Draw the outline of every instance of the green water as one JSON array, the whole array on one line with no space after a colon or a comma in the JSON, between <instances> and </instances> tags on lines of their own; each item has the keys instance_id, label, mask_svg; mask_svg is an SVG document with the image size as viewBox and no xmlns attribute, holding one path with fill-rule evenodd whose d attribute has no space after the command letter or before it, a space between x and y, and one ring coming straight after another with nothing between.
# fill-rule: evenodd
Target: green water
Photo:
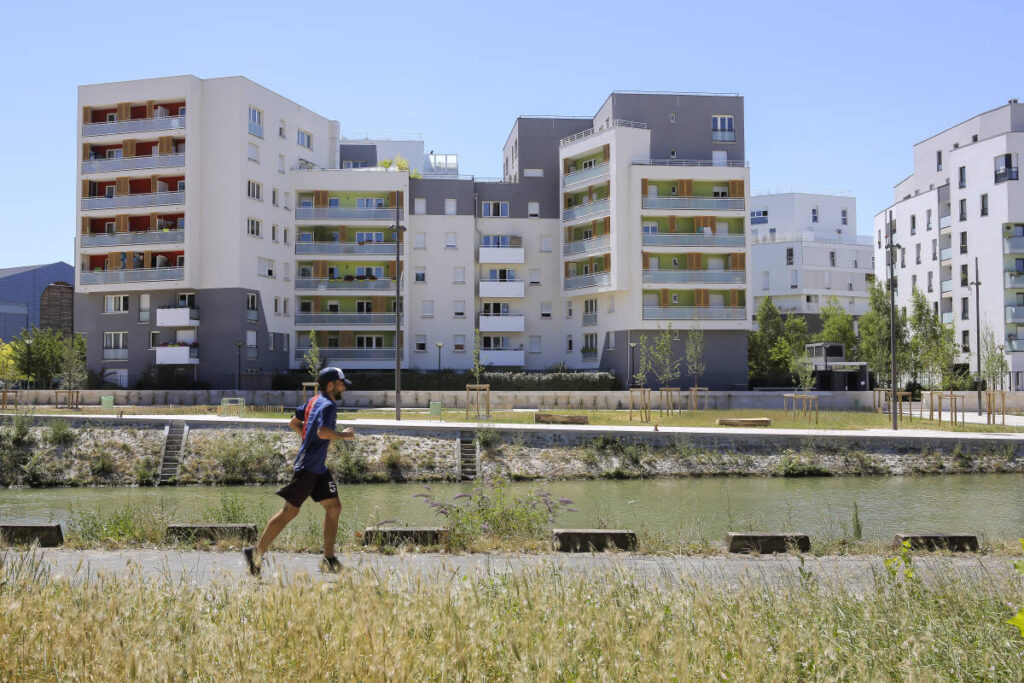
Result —
<instances>
[{"instance_id":1,"label":"green water","mask_svg":"<svg viewBox=\"0 0 1024 683\"><path fill-rule=\"evenodd\" d=\"M603 526L665 531L678 537L718 539L728 530L799 531L826 538L850 532L854 500L858 504L865 539L889 538L896 532L921 531L977 533L991 540L1011 540L1024 536L1024 474L986 474L901 477L763 478L689 478L652 480L551 482L543 486L555 496L571 499L577 511L565 513L556 520L556 526L579 527ZM161 505L170 517L190 522L220 504L224 491L237 495L249 509L266 516L281 505L272 487L235 487L91 488L27 490L0 490L0 520L29 522L68 521L74 512L109 512L124 504ZM419 484L366 484L338 486L343 506L342 525L353 528L388 519L408 524L438 525L442 523L416 494L426 490ZM431 493L444 499L472 489L472 484L431 484ZM299 521L320 516L320 507L308 502ZM513 492L529 490L539 484L511 484Z\"/></svg>"}]
</instances>

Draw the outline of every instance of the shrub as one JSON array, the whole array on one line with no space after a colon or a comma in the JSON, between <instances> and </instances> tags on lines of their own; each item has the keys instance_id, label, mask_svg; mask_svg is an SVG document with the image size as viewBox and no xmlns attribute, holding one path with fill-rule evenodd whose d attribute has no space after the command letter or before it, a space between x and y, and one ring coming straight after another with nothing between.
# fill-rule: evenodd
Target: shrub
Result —
<instances>
[{"instance_id":1,"label":"shrub","mask_svg":"<svg viewBox=\"0 0 1024 683\"><path fill-rule=\"evenodd\" d=\"M328 452L327 465L336 481L343 483L357 483L366 481L370 479L370 468L367 458L361 453L357 452L351 443L345 442L334 442L334 447Z\"/></svg>"},{"instance_id":2,"label":"shrub","mask_svg":"<svg viewBox=\"0 0 1024 683\"><path fill-rule=\"evenodd\" d=\"M389 470L396 471L406 466L399 442L388 439L382 454L381 462L383 466Z\"/></svg>"},{"instance_id":3,"label":"shrub","mask_svg":"<svg viewBox=\"0 0 1024 683\"><path fill-rule=\"evenodd\" d=\"M150 455L146 455L135 460L133 464L134 477L137 485L142 486L150 486L156 483L159 465L157 459Z\"/></svg>"},{"instance_id":4,"label":"shrub","mask_svg":"<svg viewBox=\"0 0 1024 683\"><path fill-rule=\"evenodd\" d=\"M784 477L827 476L833 476L832 472L814 462L810 458L790 453L785 453L782 457L779 468L779 474Z\"/></svg>"},{"instance_id":5,"label":"shrub","mask_svg":"<svg viewBox=\"0 0 1024 683\"><path fill-rule=\"evenodd\" d=\"M500 439L497 431L491 427L484 426L479 428L476 433L476 439L478 444L481 449L488 449L492 448L500 443Z\"/></svg>"},{"instance_id":6,"label":"shrub","mask_svg":"<svg viewBox=\"0 0 1024 683\"><path fill-rule=\"evenodd\" d=\"M106 452L100 452L91 463L91 471L95 476L106 477L112 475L115 470L114 460L110 454Z\"/></svg>"},{"instance_id":7,"label":"shrub","mask_svg":"<svg viewBox=\"0 0 1024 683\"><path fill-rule=\"evenodd\" d=\"M274 483L279 480L284 460L277 450L275 438L266 433L258 432L241 436L234 434L218 437L214 440L208 455L216 461L221 471L216 475L216 483L227 484L262 483Z\"/></svg>"},{"instance_id":8,"label":"shrub","mask_svg":"<svg viewBox=\"0 0 1024 683\"><path fill-rule=\"evenodd\" d=\"M69 422L65 420L55 420L50 422L46 430L45 438L48 443L55 446L67 446L73 444L77 437L76 433L71 427Z\"/></svg>"}]
</instances>

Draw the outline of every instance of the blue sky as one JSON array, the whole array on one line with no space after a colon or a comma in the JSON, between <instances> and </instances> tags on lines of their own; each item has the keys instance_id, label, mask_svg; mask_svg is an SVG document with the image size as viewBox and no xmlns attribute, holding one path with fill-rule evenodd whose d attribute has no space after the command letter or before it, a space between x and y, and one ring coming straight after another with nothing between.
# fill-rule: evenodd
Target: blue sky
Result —
<instances>
[{"instance_id":1,"label":"blue sky","mask_svg":"<svg viewBox=\"0 0 1024 683\"><path fill-rule=\"evenodd\" d=\"M502 146L515 117L521 114L592 115L612 89L735 92L745 96L746 135L753 190L795 187L851 191L857 199L859 232L870 232L871 216L892 201L892 186L911 172L911 144L1024 93L1018 34L1024 5L1010 2L754 3L615 2L417 3L198 2L180 1L108 4L62 3L12 3L5 7L0 36L6 106L0 107L0 128L5 134L0 171L0 267L72 259L75 223L76 87L83 84L185 74L207 77L243 75L341 123L342 131L422 132L429 149L459 153L461 172L500 176Z\"/></svg>"}]
</instances>

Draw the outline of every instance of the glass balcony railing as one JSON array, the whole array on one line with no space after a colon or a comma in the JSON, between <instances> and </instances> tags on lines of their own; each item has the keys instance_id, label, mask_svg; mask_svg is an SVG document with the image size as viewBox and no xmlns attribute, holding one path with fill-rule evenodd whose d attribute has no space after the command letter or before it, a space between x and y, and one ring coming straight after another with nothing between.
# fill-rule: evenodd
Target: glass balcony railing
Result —
<instances>
[{"instance_id":1,"label":"glass balcony railing","mask_svg":"<svg viewBox=\"0 0 1024 683\"><path fill-rule=\"evenodd\" d=\"M569 277L564 280L564 290L570 290L607 285L610 283L610 273L605 272L596 273L578 276Z\"/></svg>"},{"instance_id":2,"label":"glass balcony railing","mask_svg":"<svg viewBox=\"0 0 1024 683\"><path fill-rule=\"evenodd\" d=\"M649 320L690 320L694 319L711 320L746 320L746 308L742 306L706 306L702 307L682 306L643 306L643 318Z\"/></svg>"},{"instance_id":3,"label":"glass balcony railing","mask_svg":"<svg viewBox=\"0 0 1024 683\"><path fill-rule=\"evenodd\" d=\"M134 208L180 204L184 203L185 197L185 191L170 191L165 192L119 195L108 197L83 197L81 201L81 210L109 209L118 208Z\"/></svg>"},{"instance_id":4,"label":"glass balcony railing","mask_svg":"<svg viewBox=\"0 0 1024 683\"><path fill-rule=\"evenodd\" d=\"M942 324L952 324L954 319L954 314L951 312L943 312L941 315L941 320Z\"/></svg>"},{"instance_id":5,"label":"glass balcony railing","mask_svg":"<svg viewBox=\"0 0 1024 683\"><path fill-rule=\"evenodd\" d=\"M953 279L947 280L942 280L940 284L940 292L945 293L951 292L953 288Z\"/></svg>"},{"instance_id":6,"label":"glass balcony railing","mask_svg":"<svg viewBox=\"0 0 1024 683\"><path fill-rule=\"evenodd\" d=\"M1010 289L1024 289L1024 272L1010 270L1005 272L1004 276L1005 280L1005 288Z\"/></svg>"},{"instance_id":7,"label":"glass balcony railing","mask_svg":"<svg viewBox=\"0 0 1024 683\"><path fill-rule=\"evenodd\" d=\"M572 172L563 176L562 186L566 187L587 181L590 181L608 174L610 166L609 163L606 162L584 169Z\"/></svg>"},{"instance_id":8,"label":"glass balcony railing","mask_svg":"<svg viewBox=\"0 0 1024 683\"><path fill-rule=\"evenodd\" d=\"M743 198L697 197L643 197L642 202L642 209L692 210L704 210L721 211L744 210L745 202Z\"/></svg>"},{"instance_id":9,"label":"glass balcony railing","mask_svg":"<svg viewBox=\"0 0 1024 683\"><path fill-rule=\"evenodd\" d=\"M356 279L351 280L320 278L296 278L295 283L295 288L301 290L395 290L395 280L391 279L362 280Z\"/></svg>"},{"instance_id":10,"label":"glass balcony railing","mask_svg":"<svg viewBox=\"0 0 1024 683\"><path fill-rule=\"evenodd\" d=\"M610 248L610 238L607 234L599 237L571 242L564 244L563 249L563 255L568 256L585 253L606 250Z\"/></svg>"},{"instance_id":11,"label":"glass balcony railing","mask_svg":"<svg viewBox=\"0 0 1024 683\"><path fill-rule=\"evenodd\" d=\"M350 348L328 347L319 347L319 358L330 361L354 361L395 360L396 348ZM297 361L303 361L308 348L296 348L294 356Z\"/></svg>"},{"instance_id":12,"label":"glass balcony railing","mask_svg":"<svg viewBox=\"0 0 1024 683\"><path fill-rule=\"evenodd\" d=\"M582 326L593 326L597 325L598 321L598 313L584 313L582 316Z\"/></svg>"},{"instance_id":13,"label":"glass balcony railing","mask_svg":"<svg viewBox=\"0 0 1024 683\"><path fill-rule=\"evenodd\" d=\"M1004 246L1004 253L1009 254L1024 254L1024 236L1010 236L1004 238L1003 242Z\"/></svg>"},{"instance_id":14,"label":"glass balcony railing","mask_svg":"<svg viewBox=\"0 0 1024 683\"><path fill-rule=\"evenodd\" d=\"M735 142L735 131L712 131L712 141L717 142Z\"/></svg>"},{"instance_id":15,"label":"glass balcony railing","mask_svg":"<svg viewBox=\"0 0 1024 683\"><path fill-rule=\"evenodd\" d=\"M102 360L126 360L128 357L128 350L125 348L104 348L102 351Z\"/></svg>"},{"instance_id":16,"label":"glass balcony railing","mask_svg":"<svg viewBox=\"0 0 1024 683\"><path fill-rule=\"evenodd\" d=\"M745 284L745 270L643 270L643 282L655 284L662 283L676 283L681 284L692 283L715 284Z\"/></svg>"},{"instance_id":17,"label":"glass balcony railing","mask_svg":"<svg viewBox=\"0 0 1024 683\"><path fill-rule=\"evenodd\" d=\"M91 159L82 162L82 174L157 168L179 167L184 166L184 153L174 154L155 155L101 159Z\"/></svg>"},{"instance_id":18,"label":"glass balcony railing","mask_svg":"<svg viewBox=\"0 0 1024 683\"><path fill-rule=\"evenodd\" d=\"M296 313L295 318L295 324L305 324L317 326L333 326L340 325L363 326L393 326L396 321L395 313L340 313L322 312L320 313Z\"/></svg>"},{"instance_id":19,"label":"glass balcony railing","mask_svg":"<svg viewBox=\"0 0 1024 683\"><path fill-rule=\"evenodd\" d=\"M132 269L120 270L83 271L80 276L80 283L84 285L105 284L117 284L142 282L184 280L184 269L180 267L165 268Z\"/></svg>"},{"instance_id":20,"label":"glass balcony railing","mask_svg":"<svg viewBox=\"0 0 1024 683\"><path fill-rule=\"evenodd\" d=\"M122 121L94 123L84 124L82 132L83 137L129 133L141 133L164 130L184 129L187 119L183 116L160 117Z\"/></svg>"},{"instance_id":21,"label":"glass balcony railing","mask_svg":"<svg viewBox=\"0 0 1024 683\"><path fill-rule=\"evenodd\" d=\"M1018 167L1008 167L995 171L994 176L994 182L999 183L1011 180L1018 180Z\"/></svg>"},{"instance_id":22,"label":"glass balcony railing","mask_svg":"<svg viewBox=\"0 0 1024 683\"><path fill-rule=\"evenodd\" d=\"M395 242L367 242L362 244L351 242L298 242L295 246L295 255L344 255L348 254L365 255L381 255L394 256L396 248Z\"/></svg>"},{"instance_id":23,"label":"glass balcony railing","mask_svg":"<svg viewBox=\"0 0 1024 683\"><path fill-rule=\"evenodd\" d=\"M607 198L598 200L563 210L562 217L563 221L575 220L587 216L595 215L609 210L611 201Z\"/></svg>"},{"instance_id":24,"label":"glass balcony railing","mask_svg":"<svg viewBox=\"0 0 1024 683\"><path fill-rule=\"evenodd\" d=\"M184 229L174 229L172 230L156 230L134 231L118 233L101 233L81 236L81 247L100 247L182 243L184 239Z\"/></svg>"},{"instance_id":25,"label":"glass balcony railing","mask_svg":"<svg viewBox=\"0 0 1024 683\"><path fill-rule=\"evenodd\" d=\"M1012 352L1019 352L1024 351L1024 339L1008 338L1006 341L1006 350Z\"/></svg>"},{"instance_id":26,"label":"glass balcony railing","mask_svg":"<svg viewBox=\"0 0 1024 683\"><path fill-rule=\"evenodd\" d=\"M263 128L262 124L249 120L248 125L248 132L253 135L262 138L264 137Z\"/></svg>"},{"instance_id":27,"label":"glass balcony railing","mask_svg":"<svg viewBox=\"0 0 1024 683\"><path fill-rule=\"evenodd\" d=\"M392 207L360 208L351 207L297 207L295 211L296 220L334 220L339 219L362 220L394 220L396 216L396 210ZM399 208L398 213L399 220L403 217L403 211Z\"/></svg>"},{"instance_id":28,"label":"glass balcony railing","mask_svg":"<svg viewBox=\"0 0 1024 683\"><path fill-rule=\"evenodd\" d=\"M1005 306L1005 323L1019 324L1024 323L1024 306L1012 305Z\"/></svg>"},{"instance_id":29,"label":"glass balcony railing","mask_svg":"<svg viewBox=\"0 0 1024 683\"><path fill-rule=\"evenodd\" d=\"M951 215L944 216L939 216L939 227L940 231L947 228L951 227Z\"/></svg>"},{"instance_id":30,"label":"glass balcony railing","mask_svg":"<svg viewBox=\"0 0 1024 683\"><path fill-rule=\"evenodd\" d=\"M706 233L645 233L642 238L642 246L663 247L744 247L746 237L742 234L719 234L708 232Z\"/></svg>"},{"instance_id":31,"label":"glass balcony railing","mask_svg":"<svg viewBox=\"0 0 1024 683\"><path fill-rule=\"evenodd\" d=\"M952 256L952 248L945 248L940 250L940 260L943 261L951 260Z\"/></svg>"}]
</instances>

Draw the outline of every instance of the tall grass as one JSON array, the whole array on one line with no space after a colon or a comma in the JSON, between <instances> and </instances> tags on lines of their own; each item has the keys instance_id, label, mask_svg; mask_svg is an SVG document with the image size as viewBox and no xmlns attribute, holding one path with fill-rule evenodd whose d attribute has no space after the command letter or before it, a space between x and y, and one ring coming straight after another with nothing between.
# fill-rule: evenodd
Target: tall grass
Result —
<instances>
[{"instance_id":1,"label":"tall grass","mask_svg":"<svg viewBox=\"0 0 1024 683\"><path fill-rule=\"evenodd\" d=\"M763 582L727 587L685 582L660 591L620 573L573 578L549 572L395 583L366 574L343 576L335 582L307 581L200 585L159 580L51 578L6 558L0 560L0 680L520 680L527 681L630 680L830 681L961 680L1017 681L1024 679L1024 640L1005 621L1020 601L1019 587L1001 580L952 577L926 585L880 572L875 584L856 595L808 573L796 586Z\"/></svg>"}]
</instances>

